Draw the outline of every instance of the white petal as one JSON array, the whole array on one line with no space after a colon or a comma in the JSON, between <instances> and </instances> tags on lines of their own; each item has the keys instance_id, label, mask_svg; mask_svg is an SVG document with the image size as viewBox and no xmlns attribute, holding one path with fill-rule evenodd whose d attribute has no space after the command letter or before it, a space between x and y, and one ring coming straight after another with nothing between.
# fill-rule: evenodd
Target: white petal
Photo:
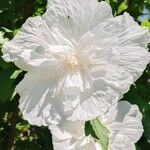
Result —
<instances>
[{"instance_id":1,"label":"white petal","mask_svg":"<svg viewBox=\"0 0 150 150\"><path fill-rule=\"evenodd\" d=\"M67 96L68 95L74 95L74 93L76 90L79 91L83 91L83 84L84 84L82 80L81 74L78 72L76 72L72 74L71 73L66 75L66 76L61 83L62 87L60 88L64 88L63 89Z\"/></svg>"},{"instance_id":2,"label":"white petal","mask_svg":"<svg viewBox=\"0 0 150 150\"><path fill-rule=\"evenodd\" d=\"M149 62L150 58L150 55L147 50L146 47L148 45L148 41L150 41L148 30L145 29L141 27L126 13L124 15L110 19L100 24L92 30L90 34L92 35L91 37L92 41L96 41L96 46L101 47L96 49L96 51L93 51L95 57L94 58L96 61L99 60L99 66L94 65L91 69L91 76L94 78L98 78L105 81L106 85L104 86L107 86L117 91L119 95L119 99L121 99L122 98L124 93L126 93L129 89L131 84L139 78L142 74L146 66ZM102 49L105 47L107 53L103 53ZM100 65L101 60L106 63ZM104 44L104 40L108 42L108 44ZM108 46L103 46L106 45ZM101 54L103 55L98 55Z\"/></svg>"},{"instance_id":3,"label":"white petal","mask_svg":"<svg viewBox=\"0 0 150 150\"><path fill-rule=\"evenodd\" d=\"M119 38L119 43L118 45L122 46L126 46L136 44L139 46L143 47L147 47L148 42L149 44L150 38L150 37L148 29L140 26L139 25L138 23L133 20L135 19L128 14L129 13L125 13L121 16L120 17L122 18L117 18L116 16L116 18L121 21L121 25L122 29L123 32L119 35L120 39ZM128 40L129 39L131 40Z\"/></svg>"},{"instance_id":4,"label":"white petal","mask_svg":"<svg viewBox=\"0 0 150 150\"><path fill-rule=\"evenodd\" d=\"M122 67L115 65L105 65L105 69L106 73L102 78L101 76L101 80L104 80L105 81L107 86L108 86L114 90L117 91L118 95L119 95L119 99L118 100L122 98L124 93L126 93L129 89L131 84L134 82L133 77L129 72L125 71Z\"/></svg>"},{"instance_id":5,"label":"white petal","mask_svg":"<svg viewBox=\"0 0 150 150\"><path fill-rule=\"evenodd\" d=\"M59 150L63 148L65 150L100 150L100 148L98 144L94 142L90 136L86 137L84 131L84 123L82 122L70 122L65 120L57 126L55 126L53 125L49 127L51 130L53 140L53 144L54 150Z\"/></svg>"},{"instance_id":6,"label":"white petal","mask_svg":"<svg viewBox=\"0 0 150 150\"><path fill-rule=\"evenodd\" d=\"M133 75L133 80L135 81L141 76L143 72L150 60L150 55L144 48L137 46L126 46L122 47L117 47L114 49L120 53L120 61L119 65L125 69L125 70L131 74L132 77Z\"/></svg>"},{"instance_id":7,"label":"white petal","mask_svg":"<svg viewBox=\"0 0 150 150\"><path fill-rule=\"evenodd\" d=\"M43 17L30 17L25 23L22 27L21 31L10 41L5 43L2 50L4 55L3 54L3 58L7 61L14 61L16 65L22 69L22 70L31 71L36 67L39 66L45 62L48 61L49 67L50 67L52 66L50 65L55 63L55 68L57 68L57 62L53 55L55 55L50 51L52 51L56 52L58 48L56 45L59 45L59 49L63 50L62 51L66 50L67 46L71 46L71 43L60 34L57 30L58 29L54 27L50 30L46 23L42 18ZM53 56L53 59L49 59Z\"/></svg>"},{"instance_id":8,"label":"white petal","mask_svg":"<svg viewBox=\"0 0 150 150\"><path fill-rule=\"evenodd\" d=\"M111 19L106 20L106 21L99 24L91 31L94 35L95 33L95 38L100 39L106 39L110 38L115 39L113 38L118 38L118 44L116 45L123 46L134 45L138 45L142 47L146 47L150 40L150 36L148 31L149 30L138 25L138 23L134 21L134 19L127 13L124 14L116 17L115 17Z\"/></svg>"},{"instance_id":9,"label":"white petal","mask_svg":"<svg viewBox=\"0 0 150 150\"><path fill-rule=\"evenodd\" d=\"M100 115L100 119L110 131L111 133L110 138L110 142L109 146L111 150L119 150L121 149L126 150L130 148L131 150L135 148L134 144L141 138L143 132L142 119L141 113L140 113L138 108L136 105L132 105L129 103L124 101L120 101L115 109L115 107L112 107L105 115L101 116Z\"/></svg>"},{"instance_id":10,"label":"white petal","mask_svg":"<svg viewBox=\"0 0 150 150\"><path fill-rule=\"evenodd\" d=\"M113 144L112 142L109 148L111 150L136 150L135 145L135 144L130 141L131 140L125 137L125 136L117 134L119 135L114 139Z\"/></svg>"},{"instance_id":11,"label":"white petal","mask_svg":"<svg viewBox=\"0 0 150 150\"><path fill-rule=\"evenodd\" d=\"M64 107L64 111L67 112L67 111L71 111L70 114L70 116L72 111L73 113L73 111L77 106L80 102L80 96L83 91L92 88L89 86L91 86L89 82L91 81L89 80L85 73L84 75L83 72L72 72L71 74L71 72L67 74L66 73L65 77L61 77L63 78L59 81L57 89L56 94L59 93L63 93L64 97L62 100L62 103Z\"/></svg>"},{"instance_id":12,"label":"white petal","mask_svg":"<svg viewBox=\"0 0 150 150\"><path fill-rule=\"evenodd\" d=\"M118 94L116 92L109 88L107 88L103 91L97 91L93 93L93 91L91 94L91 91L87 91L87 92L82 94L81 99L80 105L79 103L77 107L75 110L74 109L72 116L67 119L69 120L75 121L78 120L82 120L87 121L93 119L98 116L103 114L108 111L109 108L113 106L112 105L118 101Z\"/></svg>"},{"instance_id":13,"label":"white petal","mask_svg":"<svg viewBox=\"0 0 150 150\"><path fill-rule=\"evenodd\" d=\"M96 0L71 0L49 0L48 3L48 10L46 14L44 16L45 20L47 20L48 24L52 25L52 22L55 22L57 27L58 27L63 34L64 36L65 34L68 39L73 39L77 41L79 40L79 38L87 32L89 31L100 23L108 19L108 18L112 18L112 12L111 8L108 3L104 2L97 3L99 2Z\"/></svg>"},{"instance_id":14,"label":"white petal","mask_svg":"<svg viewBox=\"0 0 150 150\"><path fill-rule=\"evenodd\" d=\"M79 73L74 74L66 75L66 78L62 77L62 81L59 80L59 78L50 75L44 72L35 72L33 73L27 73L24 78L19 84L16 88L16 92L18 92L20 96L19 105L20 109L23 114L23 117L31 123L39 126L43 125L52 124L52 123L57 124L64 118L71 117L72 113L77 106L80 102L79 96L84 87L86 87L84 82L82 81L81 76Z\"/></svg>"},{"instance_id":15,"label":"white petal","mask_svg":"<svg viewBox=\"0 0 150 150\"><path fill-rule=\"evenodd\" d=\"M57 86L56 87L57 83L55 80L50 80L50 78L48 75L44 74L45 78L43 78L43 74L37 73L32 73L34 74L28 73L25 76L25 77L19 84L16 88L16 92L18 92L20 96L19 105L19 107L22 113L23 113L23 117L30 122L30 124L41 126L42 125L46 125L45 121L43 116L49 116L49 120L51 120L51 123L59 123L57 122L61 120L60 114L62 114L61 110L62 108L57 99L53 97L54 91ZM47 112L47 106L49 110Z\"/></svg>"},{"instance_id":16,"label":"white petal","mask_svg":"<svg viewBox=\"0 0 150 150\"><path fill-rule=\"evenodd\" d=\"M142 115L139 111L138 107L135 105L133 105L128 113L125 117L123 123L124 121L124 125L123 130L120 131L120 134L127 136L130 140L131 141L135 143L140 139L143 133L142 119ZM121 104L119 105L123 105L125 104ZM122 109L121 107L120 109Z\"/></svg>"}]
</instances>

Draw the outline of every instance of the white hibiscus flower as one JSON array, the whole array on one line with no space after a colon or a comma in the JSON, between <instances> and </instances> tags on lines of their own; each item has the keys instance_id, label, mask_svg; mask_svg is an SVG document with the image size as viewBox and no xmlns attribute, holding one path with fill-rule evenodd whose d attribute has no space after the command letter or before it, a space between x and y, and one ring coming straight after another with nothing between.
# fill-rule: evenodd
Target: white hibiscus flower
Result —
<instances>
[{"instance_id":1,"label":"white hibiscus flower","mask_svg":"<svg viewBox=\"0 0 150 150\"><path fill-rule=\"evenodd\" d=\"M142 116L137 106L136 105L132 105L127 102L123 101L122 101L118 103L117 107L113 107L104 115L99 117L99 119L104 126L109 130L109 144L108 149L111 150L135 150L135 144L140 138L142 136L143 130L142 121L141 123ZM102 149L98 143L90 136L86 137L84 133L84 123L78 122L65 122L65 124L61 124L58 126L50 126L51 131L53 136L53 140L54 150L59 150L62 148L65 150L100 150Z\"/></svg>"},{"instance_id":2,"label":"white hibiscus flower","mask_svg":"<svg viewBox=\"0 0 150 150\"><path fill-rule=\"evenodd\" d=\"M19 32L13 40L5 43L2 50L4 55L3 58L7 61L12 61L21 69L28 72L22 82L17 86L16 90L20 95L20 102L19 106L23 114L24 118L28 120L31 124L39 125L46 125L44 119L47 118L50 123L58 124L61 119L65 116L70 121L81 120L83 121L91 119L101 114L105 113L110 106L121 98L123 94L128 90L130 86L142 73L149 61L149 54L146 49L149 38L147 29L140 27L126 12L124 15L113 18L111 8L106 2L97 2L97 0L50 0L48 3L48 7L46 13L41 17L32 17L28 19L22 27L21 32Z\"/></svg>"}]
</instances>

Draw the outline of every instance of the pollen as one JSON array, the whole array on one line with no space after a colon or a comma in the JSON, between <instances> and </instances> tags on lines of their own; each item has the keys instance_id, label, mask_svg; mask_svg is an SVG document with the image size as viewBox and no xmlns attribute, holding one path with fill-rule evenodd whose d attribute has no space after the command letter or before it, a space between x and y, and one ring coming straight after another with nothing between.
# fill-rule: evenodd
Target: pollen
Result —
<instances>
[{"instance_id":1,"label":"pollen","mask_svg":"<svg viewBox=\"0 0 150 150\"><path fill-rule=\"evenodd\" d=\"M78 59L73 55L68 55L67 57L67 61L66 62L68 67L72 69L76 69L78 67L79 63Z\"/></svg>"}]
</instances>

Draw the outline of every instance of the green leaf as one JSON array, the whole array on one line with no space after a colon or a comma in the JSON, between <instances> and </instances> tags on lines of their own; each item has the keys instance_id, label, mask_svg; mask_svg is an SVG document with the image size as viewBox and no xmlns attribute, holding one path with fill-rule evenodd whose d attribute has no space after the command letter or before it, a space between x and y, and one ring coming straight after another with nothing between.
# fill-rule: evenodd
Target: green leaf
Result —
<instances>
[{"instance_id":1,"label":"green leaf","mask_svg":"<svg viewBox=\"0 0 150 150\"><path fill-rule=\"evenodd\" d=\"M14 71L15 72L11 75L10 79L16 79L18 75L22 72L21 70L18 70Z\"/></svg>"},{"instance_id":2,"label":"green leaf","mask_svg":"<svg viewBox=\"0 0 150 150\"><path fill-rule=\"evenodd\" d=\"M149 29L150 32L150 21L146 20L144 20L143 22L142 20L141 26L146 27Z\"/></svg>"},{"instance_id":3,"label":"green leaf","mask_svg":"<svg viewBox=\"0 0 150 150\"><path fill-rule=\"evenodd\" d=\"M118 14L122 13L124 11L128 8L127 2L125 0L123 3L122 2L118 8Z\"/></svg>"},{"instance_id":4,"label":"green leaf","mask_svg":"<svg viewBox=\"0 0 150 150\"><path fill-rule=\"evenodd\" d=\"M2 27L3 30L8 33L12 33L13 31L4 27Z\"/></svg>"},{"instance_id":5,"label":"green leaf","mask_svg":"<svg viewBox=\"0 0 150 150\"><path fill-rule=\"evenodd\" d=\"M136 150L141 150L141 148L140 147L136 145Z\"/></svg>"},{"instance_id":6,"label":"green leaf","mask_svg":"<svg viewBox=\"0 0 150 150\"><path fill-rule=\"evenodd\" d=\"M101 123L99 119L93 119L95 120L91 120L90 122L92 126L94 131L95 131L95 133L98 138L98 139L99 140L95 139L97 143L98 142L101 146L102 150L108 150L109 140L109 133L110 133L108 129Z\"/></svg>"},{"instance_id":7,"label":"green leaf","mask_svg":"<svg viewBox=\"0 0 150 150\"><path fill-rule=\"evenodd\" d=\"M95 133L95 131L94 131L92 126L90 122L91 121L89 121L85 123L85 132L86 136L87 136L91 135L93 138L98 139L98 138Z\"/></svg>"},{"instance_id":8,"label":"green leaf","mask_svg":"<svg viewBox=\"0 0 150 150\"><path fill-rule=\"evenodd\" d=\"M146 138L148 143L150 144L150 120L149 115L150 117L150 112L146 112L143 116L144 132L145 130L144 134L145 138Z\"/></svg>"},{"instance_id":9,"label":"green leaf","mask_svg":"<svg viewBox=\"0 0 150 150\"><path fill-rule=\"evenodd\" d=\"M9 40L6 38L4 38L4 33L0 31L0 44L2 44L6 42L7 41Z\"/></svg>"},{"instance_id":10,"label":"green leaf","mask_svg":"<svg viewBox=\"0 0 150 150\"><path fill-rule=\"evenodd\" d=\"M110 0L105 0L106 2L110 4Z\"/></svg>"},{"instance_id":11,"label":"green leaf","mask_svg":"<svg viewBox=\"0 0 150 150\"><path fill-rule=\"evenodd\" d=\"M0 70L0 102L3 102L1 103L8 101L9 99L9 101L13 99L11 98L13 98L15 94L14 91L16 84L16 79L20 72L20 70L15 71L14 68L10 68L6 69Z\"/></svg>"}]
</instances>

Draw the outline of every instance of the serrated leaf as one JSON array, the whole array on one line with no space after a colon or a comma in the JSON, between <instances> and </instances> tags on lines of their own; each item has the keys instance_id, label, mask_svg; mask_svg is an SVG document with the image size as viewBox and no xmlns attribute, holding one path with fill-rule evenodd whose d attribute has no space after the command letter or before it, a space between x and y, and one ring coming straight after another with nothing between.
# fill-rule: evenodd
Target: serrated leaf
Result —
<instances>
[{"instance_id":1,"label":"serrated leaf","mask_svg":"<svg viewBox=\"0 0 150 150\"><path fill-rule=\"evenodd\" d=\"M108 129L101 123L99 119L93 119L95 120L91 120L90 122L92 126L94 131L95 131L95 133L98 138L99 139L95 139L97 143L98 142L99 143L102 149L103 150L108 150L109 140L109 133L110 133Z\"/></svg>"}]
</instances>

